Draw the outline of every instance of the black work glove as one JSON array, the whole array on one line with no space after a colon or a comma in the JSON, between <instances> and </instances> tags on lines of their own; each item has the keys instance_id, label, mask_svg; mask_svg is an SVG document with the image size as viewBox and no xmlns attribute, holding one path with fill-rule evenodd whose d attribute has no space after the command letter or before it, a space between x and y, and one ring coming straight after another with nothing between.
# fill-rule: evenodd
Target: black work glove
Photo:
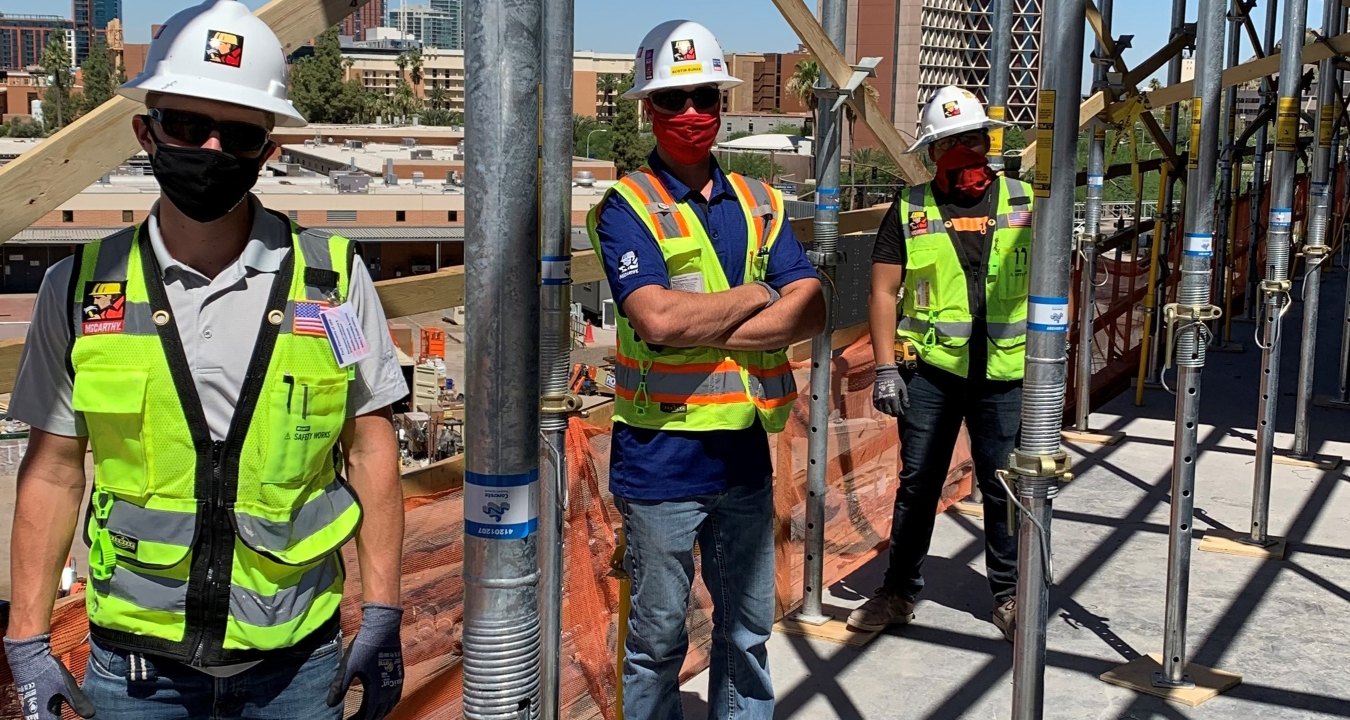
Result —
<instances>
[{"instance_id":1,"label":"black work glove","mask_svg":"<svg viewBox=\"0 0 1350 720\"><path fill-rule=\"evenodd\" d=\"M60 660L51 654L50 635L44 634L32 638L21 640L3 639L6 657L11 670L23 720L60 720L62 702L68 703L81 718L95 718L95 708L79 687L78 682Z\"/></svg>"},{"instance_id":2,"label":"black work glove","mask_svg":"<svg viewBox=\"0 0 1350 720\"><path fill-rule=\"evenodd\" d=\"M876 368L876 378L874 386L873 399L874 406L878 411L896 418L902 417L909 405L907 386L902 378L896 365L881 365Z\"/></svg>"},{"instance_id":3,"label":"black work glove","mask_svg":"<svg viewBox=\"0 0 1350 720\"><path fill-rule=\"evenodd\" d=\"M404 671L400 637L401 619L404 612L401 608L371 603L363 605L362 622L359 631L343 657L337 678L330 688L327 703L331 708L340 704L353 681L359 679L363 690L363 700L353 720L382 720L391 712L400 700L404 679Z\"/></svg>"}]
</instances>

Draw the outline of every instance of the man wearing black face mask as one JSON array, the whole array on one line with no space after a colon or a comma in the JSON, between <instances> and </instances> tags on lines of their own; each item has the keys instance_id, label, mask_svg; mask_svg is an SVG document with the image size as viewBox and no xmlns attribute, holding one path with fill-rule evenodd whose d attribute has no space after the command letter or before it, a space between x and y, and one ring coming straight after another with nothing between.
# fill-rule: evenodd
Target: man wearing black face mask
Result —
<instances>
[{"instance_id":1,"label":"man wearing black face mask","mask_svg":"<svg viewBox=\"0 0 1350 720\"><path fill-rule=\"evenodd\" d=\"M20 473L11 553L14 594L5 646L25 720L57 720L64 701L83 716L137 719L216 717L339 720L346 691L355 678L364 686L358 718L381 719L398 703L403 680L399 576L403 523L397 454L389 406L407 393L373 284L351 241L296 227L249 193L272 150L271 128L306 124L287 98L285 56L270 29L236 0L210 0L171 17L152 45L145 72L118 90L148 107L132 124L162 190L147 222L88 245L50 270L40 291L10 410L34 428ZM85 492L85 446L92 447L95 469L84 539L88 545L90 656L82 688L50 649L50 621L54 594ZM356 538L364 603L361 626L344 655L338 614L345 583L341 546Z\"/></svg>"},{"instance_id":2,"label":"man wearing black face mask","mask_svg":"<svg viewBox=\"0 0 1350 720\"><path fill-rule=\"evenodd\" d=\"M911 152L926 148L937 169L932 183L904 189L880 226L873 254L869 321L877 372L873 402L879 411L898 418L903 464L893 517L889 569L876 595L850 615L849 625L870 632L913 620L916 598L924 586L921 569L933 532L934 518L963 420L968 428L977 484L983 493L987 577L994 600L992 621L1010 642L1014 633L1017 546L1007 524L1007 494L995 475L1012 453L1020 424L1032 219L1032 194L1027 183L997 176L987 165L991 129L1004 124L988 118L981 103L970 92L951 86L940 89L921 112L921 134Z\"/></svg>"}]
</instances>

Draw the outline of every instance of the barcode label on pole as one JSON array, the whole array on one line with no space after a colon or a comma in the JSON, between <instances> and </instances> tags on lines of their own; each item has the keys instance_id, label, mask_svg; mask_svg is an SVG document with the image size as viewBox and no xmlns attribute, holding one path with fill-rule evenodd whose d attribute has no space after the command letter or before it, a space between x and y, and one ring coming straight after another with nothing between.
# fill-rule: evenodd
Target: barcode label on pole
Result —
<instances>
[{"instance_id":1,"label":"barcode label on pole","mask_svg":"<svg viewBox=\"0 0 1350 720\"><path fill-rule=\"evenodd\" d=\"M1104 176L1100 175L1089 175L1087 178L1088 187L1093 188L1100 188L1104 186Z\"/></svg>"},{"instance_id":2,"label":"barcode label on pole","mask_svg":"<svg viewBox=\"0 0 1350 720\"><path fill-rule=\"evenodd\" d=\"M1028 310L1028 328L1032 330L1051 332L1067 332L1068 328L1069 316L1068 297L1050 298L1046 297L1030 296Z\"/></svg>"},{"instance_id":3,"label":"barcode label on pole","mask_svg":"<svg viewBox=\"0 0 1350 720\"><path fill-rule=\"evenodd\" d=\"M1200 233L1186 233L1183 251L1185 255L1200 257L1212 257L1213 253L1213 235Z\"/></svg>"},{"instance_id":4,"label":"barcode label on pole","mask_svg":"<svg viewBox=\"0 0 1350 720\"><path fill-rule=\"evenodd\" d=\"M1037 141L1036 164L1033 175L1032 185L1035 197L1046 198L1051 197L1051 180L1053 165L1054 126L1056 110L1056 96L1054 90L1041 90L1038 95L1037 110Z\"/></svg>"},{"instance_id":5,"label":"barcode label on pole","mask_svg":"<svg viewBox=\"0 0 1350 720\"><path fill-rule=\"evenodd\" d=\"M1297 151L1297 145L1299 125L1299 98L1279 98L1276 125L1276 151L1293 152Z\"/></svg>"},{"instance_id":6,"label":"barcode label on pole","mask_svg":"<svg viewBox=\"0 0 1350 720\"><path fill-rule=\"evenodd\" d=\"M1291 228L1293 214L1292 209L1286 208L1272 208L1270 212L1269 221L1269 229L1273 231L1276 230L1287 231Z\"/></svg>"},{"instance_id":7,"label":"barcode label on pole","mask_svg":"<svg viewBox=\"0 0 1350 720\"><path fill-rule=\"evenodd\" d=\"M1202 132L1203 98L1195 97L1192 102L1188 165L1188 169L1199 169L1199 150L1201 142Z\"/></svg>"},{"instance_id":8,"label":"barcode label on pole","mask_svg":"<svg viewBox=\"0 0 1350 720\"><path fill-rule=\"evenodd\" d=\"M562 257L544 257L541 261L541 281L543 285L563 285L570 283L570 259Z\"/></svg>"},{"instance_id":9,"label":"barcode label on pole","mask_svg":"<svg viewBox=\"0 0 1350 720\"><path fill-rule=\"evenodd\" d=\"M537 470L510 475L491 475L465 471L463 490L465 531L469 536L494 540L517 540L527 538L536 532L539 484Z\"/></svg>"}]
</instances>

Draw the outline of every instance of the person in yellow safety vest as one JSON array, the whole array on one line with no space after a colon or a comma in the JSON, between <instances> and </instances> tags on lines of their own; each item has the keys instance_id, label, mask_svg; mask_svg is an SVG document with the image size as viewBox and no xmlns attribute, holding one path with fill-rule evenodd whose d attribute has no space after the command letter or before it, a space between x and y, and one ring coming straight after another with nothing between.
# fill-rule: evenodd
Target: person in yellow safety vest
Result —
<instances>
[{"instance_id":1,"label":"person in yellow safety vest","mask_svg":"<svg viewBox=\"0 0 1350 720\"><path fill-rule=\"evenodd\" d=\"M642 101L658 144L647 166L622 178L589 215L590 239L603 262L619 316L610 484L626 532L625 570L632 581L622 676L624 718L655 720L680 718L679 674L687 649L685 620L694 570L694 546L701 546L703 574L716 606L709 713L712 718L769 719L774 701L765 647L775 616L772 469L766 432L782 431L797 393L785 347L821 331L825 309L817 273L787 223L781 192L756 179L724 172L710 153L720 128L721 92L742 82L729 75L720 45L707 27L679 19L658 25L638 48L634 86L623 97Z\"/></svg>"},{"instance_id":2,"label":"person in yellow safety vest","mask_svg":"<svg viewBox=\"0 0 1350 720\"><path fill-rule=\"evenodd\" d=\"M152 43L145 71L118 92L147 106L132 127L162 191L146 222L87 245L49 270L39 293L9 412L33 427L19 476L10 562L14 595L4 646L26 720L57 720L65 702L83 717L152 719L185 718L339 719L353 678L364 686L359 718L384 718L402 691L400 567L404 509L390 406L407 394L375 288L353 242L298 228L249 193L275 149L270 130L306 124L287 96L285 55L272 30L236 0L210 0L172 16ZM86 598L91 649L82 687L50 649L52 605L85 495L85 446L93 449L93 485L81 532L89 550ZM357 543L364 606L360 628L344 654L339 622L345 575L340 548L353 537ZM212 52L221 37L234 39L230 53Z\"/></svg>"},{"instance_id":3,"label":"person in yellow safety vest","mask_svg":"<svg viewBox=\"0 0 1350 720\"><path fill-rule=\"evenodd\" d=\"M879 592L849 616L849 626L870 632L913 620L915 601L924 586L921 568L931 540L937 508L963 419L967 427L978 486L983 494L987 578L994 597L993 622L1010 642L1014 632L1017 546L1007 524L1007 494L995 474L1013 452L1020 424L1032 227L1032 194L1027 183L996 175L987 164L989 129L1006 124L988 118L976 96L950 85L939 90L921 112L920 137L910 152L926 147L937 168L933 182L901 190L879 228L873 253L869 321L877 370L873 401L879 411L899 419L902 470L895 503L887 574Z\"/></svg>"}]
</instances>

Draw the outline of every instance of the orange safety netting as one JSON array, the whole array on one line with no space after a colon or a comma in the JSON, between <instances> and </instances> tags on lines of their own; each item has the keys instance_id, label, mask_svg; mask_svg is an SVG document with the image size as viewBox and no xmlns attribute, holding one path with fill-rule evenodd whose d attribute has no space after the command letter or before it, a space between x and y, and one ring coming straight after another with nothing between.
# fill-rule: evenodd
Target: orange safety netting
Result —
<instances>
[{"instance_id":1,"label":"orange safety netting","mask_svg":"<svg viewBox=\"0 0 1350 720\"><path fill-rule=\"evenodd\" d=\"M614 719L616 624L620 583L609 575L619 518L608 490L609 430L573 418L567 433L570 498L564 533L565 573L561 653L564 717ZM462 715L461 699L463 516L461 492L457 489L405 500L406 526L402 572L404 605L403 638L406 673L404 699L393 716L398 720L458 720ZM835 356L827 424L830 440L827 474L824 583L834 583L876 555L888 538L898 470L898 440L894 421L875 412L870 404L874 370L870 345L865 336ZM771 437L775 468L778 612L783 615L799 605L802 585L809 393L809 362L793 365L801 394L786 431ZM54 650L80 678L85 668L87 623L81 596L62 600L55 615ZM688 678L707 666L713 604L701 581L696 579L689 617L690 650L681 678ZM344 549L349 573L342 623L347 639L355 635L360 617L360 577L353 546ZM968 494L972 465L963 431L943 496L943 508ZM0 661L0 718L18 718L7 667ZM359 706L359 688L348 696L348 712Z\"/></svg>"}]
</instances>

